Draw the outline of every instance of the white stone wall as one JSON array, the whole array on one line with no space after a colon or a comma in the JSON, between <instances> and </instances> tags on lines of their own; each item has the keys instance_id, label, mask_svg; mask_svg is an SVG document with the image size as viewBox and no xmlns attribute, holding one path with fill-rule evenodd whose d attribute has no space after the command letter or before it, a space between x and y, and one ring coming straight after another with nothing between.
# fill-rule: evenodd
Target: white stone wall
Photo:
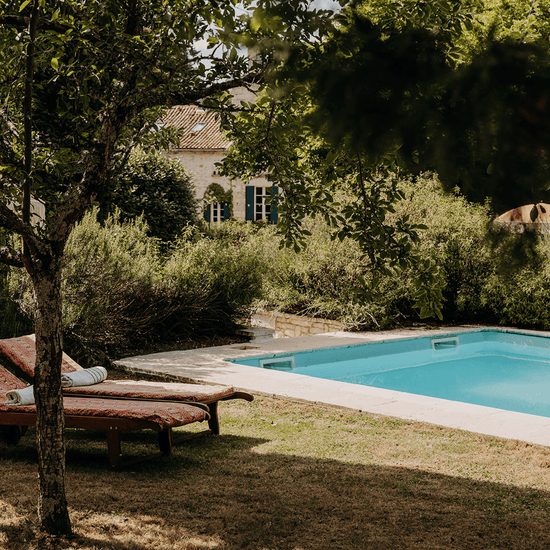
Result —
<instances>
[{"instance_id":1,"label":"white stone wall","mask_svg":"<svg viewBox=\"0 0 550 550\"><path fill-rule=\"evenodd\" d=\"M31 198L30 211L30 221L32 225L42 225L46 217L45 205L42 201ZM10 201L7 206L13 211L20 215L22 215L21 211L22 207L21 205L16 205Z\"/></svg>"},{"instance_id":2,"label":"white stone wall","mask_svg":"<svg viewBox=\"0 0 550 550\"><path fill-rule=\"evenodd\" d=\"M206 191L210 184L217 183L226 190L233 189L233 217L236 219L245 220L246 213L245 194L245 186L240 179L231 180L227 177L217 175L217 168L215 163L223 160L225 151L191 151L173 150L168 153L168 157L177 160L182 163L185 169L191 176L196 189L196 195L199 200L203 198ZM251 185L264 186L270 185L265 178L256 178L251 181Z\"/></svg>"}]
</instances>

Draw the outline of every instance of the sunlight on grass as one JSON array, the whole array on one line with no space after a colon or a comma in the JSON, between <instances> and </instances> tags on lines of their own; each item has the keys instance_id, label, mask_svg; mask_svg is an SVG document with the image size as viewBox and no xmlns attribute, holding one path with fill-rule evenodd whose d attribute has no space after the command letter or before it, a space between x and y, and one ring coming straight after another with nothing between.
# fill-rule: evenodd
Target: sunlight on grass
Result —
<instances>
[{"instance_id":1,"label":"sunlight on grass","mask_svg":"<svg viewBox=\"0 0 550 550\"><path fill-rule=\"evenodd\" d=\"M67 440L67 493L76 539L51 541L40 534L35 513L37 488L34 444L32 430L17 447L0 447L0 547L15 550L174 550L259 550L317 550L355 548L473 548L477 547L538 548L550 547L547 525L550 511L550 448L330 407L257 397L253 403L229 402L220 405L221 435L196 439L175 447L171 456L139 464L119 472L109 470L104 433L69 430ZM154 433L145 431L124 436L124 451L133 456L149 452L157 439Z\"/></svg>"}]
</instances>

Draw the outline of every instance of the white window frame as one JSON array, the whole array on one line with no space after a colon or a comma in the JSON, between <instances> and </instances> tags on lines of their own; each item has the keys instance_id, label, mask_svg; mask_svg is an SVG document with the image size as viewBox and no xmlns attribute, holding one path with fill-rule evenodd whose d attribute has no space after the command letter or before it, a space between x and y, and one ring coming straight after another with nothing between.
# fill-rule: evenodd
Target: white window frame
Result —
<instances>
[{"instance_id":1,"label":"white window frame","mask_svg":"<svg viewBox=\"0 0 550 550\"><path fill-rule=\"evenodd\" d=\"M271 199L271 187L254 186L254 221L269 220L271 219L271 204L268 204L266 199Z\"/></svg>"},{"instance_id":2,"label":"white window frame","mask_svg":"<svg viewBox=\"0 0 550 550\"><path fill-rule=\"evenodd\" d=\"M224 221L225 202L213 202L209 204L210 209L209 222L212 223L218 223Z\"/></svg>"}]
</instances>

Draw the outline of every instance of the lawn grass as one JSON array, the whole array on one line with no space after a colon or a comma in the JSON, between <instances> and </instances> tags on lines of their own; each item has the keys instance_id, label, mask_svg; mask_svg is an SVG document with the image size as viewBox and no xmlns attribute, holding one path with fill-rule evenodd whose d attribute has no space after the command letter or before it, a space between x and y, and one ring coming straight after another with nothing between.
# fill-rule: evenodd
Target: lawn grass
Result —
<instances>
[{"instance_id":1,"label":"lawn grass","mask_svg":"<svg viewBox=\"0 0 550 550\"><path fill-rule=\"evenodd\" d=\"M252 403L235 401L220 404L222 435L198 439L176 447L172 455L118 472L109 471L104 434L72 430L68 431L67 468L67 494L76 537L66 540L49 539L38 532L35 509L37 496L36 455L32 431L15 447L0 446L0 547L12 550L58 548L66 550L161 550L246 549L250 550L496 548L523 549L550 548L550 448L341 409L259 397ZM155 442L155 434L145 432L126 435L123 452L128 456L150 450Z\"/></svg>"}]
</instances>

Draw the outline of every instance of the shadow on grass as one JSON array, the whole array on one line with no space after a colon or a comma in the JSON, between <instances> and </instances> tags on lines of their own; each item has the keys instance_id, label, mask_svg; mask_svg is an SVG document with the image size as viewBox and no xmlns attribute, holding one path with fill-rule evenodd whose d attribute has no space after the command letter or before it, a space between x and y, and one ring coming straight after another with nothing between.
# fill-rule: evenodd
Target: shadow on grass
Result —
<instances>
[{"instance_id":1,"label":"shadow on grass","mask_svg":"<svg viewBox=\"0 0 550 550\"><path fill-rule=\"evenodd\" d=\"M67 471L67 493L77 537L62 548L132 550L165 549L334 549L497 548L534 549L550 547L549 515L550 494L545 491L445 475L418 469L377 464L357 464L336 460L298 456L281 452L266 452L262 447L268 439L227 435L199 439L175 448L173 455L134 466L130 471L114 472L108 470L103 433L70 432L68 436ZM1 457L15 470L28 468L34 452L27 443L16 451L0 446ZM156 435L143 433L128 434L126 441L135 454ZM9 548L22 549L21 530L3 529ZM1 499L6 505L22 508L15 494L3 490Z\"/></svg>"}]
</instances>

